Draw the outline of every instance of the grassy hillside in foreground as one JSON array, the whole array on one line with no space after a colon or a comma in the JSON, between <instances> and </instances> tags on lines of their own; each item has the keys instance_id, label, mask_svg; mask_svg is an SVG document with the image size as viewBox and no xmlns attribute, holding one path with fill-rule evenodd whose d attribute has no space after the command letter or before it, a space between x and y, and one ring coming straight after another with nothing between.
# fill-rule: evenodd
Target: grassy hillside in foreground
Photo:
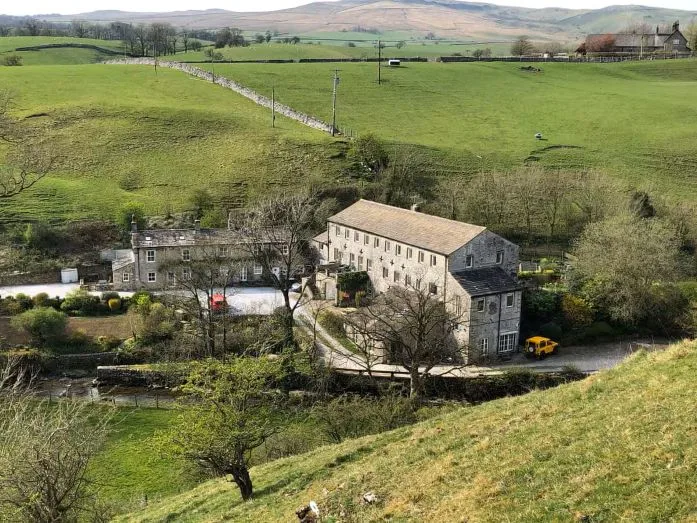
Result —
<instances>
[{"instance_id":1,"label":"grassy hillside in foreground","mask_svg":"<svg viewBox=\"0 0 697 523\"><path fill-rule=\"evenodd\" d=\"M47 135L53 136L58 149L64 157L64 167L21 195L0 204L0 221L39 219L58 220L113 216L123 202L141 201L150 215L181 210L194 190L201 187L212 189L215 199L232 203L246 203L248 198L271 190L297 186L315 177L329 178L336 172L335 143L327 135L280 116L272 130L269 111L230 91L176 71L161 68L156 75L153 68L141 66L85 65L81 66L2 67L2 86L16 94L15 115L30 124L45 127Z\"/></svg>"},{"instance_id":2,"label":"grassy hillside in foreground","mask_svg":"<svg viewBox=\"0 0 697 523\"><path fill-rule=\"evenodd\" d=\"M252 469L257 495L251 503L242 503L234 485L223 481L210 482L123 519L136 522L177 521L292 521L296 508L316 499L326 521L590 521L646 521L693 520L697 515L694 480L697 463L697 381L697 343L691 342L678 345L663 353L638 353L618 367L566 386L462 409L411 427L329 446L307 454L274 462ZM369 490L378 495L378 504L362 505L361 496Z\"/></svg>"},{"instance_id":3,"label":"grassy hillside in foreground","mask_svg":"<svg viewBox=\"0 0 697 523\"><path fill-rule=\"evenodd\" d=\"M615 64L535 64L542 72L522 71L519 63L409 63L397 68L382 68L383 85L377 86L377 64L216 64L216 71L268 95L275 84L276 100L325 119L331 116L332 73L338 67L341 80L338 91L337 125L355 130L358 134L372 132L390 141L423 145L458 155L457 169L463 172L512 168L534 161L546 167L576 169L594 168L636 183L647 181L673 194L694 196L697 191L697 128L694 124L694 93L697 86L697 60L687 60ZM536 132L543 133L545 141L536 141Z\"/></svg>"}]
</instances>

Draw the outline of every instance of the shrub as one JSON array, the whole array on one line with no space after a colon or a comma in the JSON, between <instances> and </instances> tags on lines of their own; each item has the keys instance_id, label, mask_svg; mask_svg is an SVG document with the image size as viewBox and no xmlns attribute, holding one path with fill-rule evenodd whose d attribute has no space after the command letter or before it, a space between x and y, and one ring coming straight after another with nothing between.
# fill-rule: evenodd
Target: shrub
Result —
<instances>
[{"instance_id":1,"label":"shrub","mask_svg":"<svg viewBox=\"0 0 697 523\"><path fill-rule=\"evenodd\" d=\"M44 307L51 306L46 304L49 303L50 299L47 293L39 293L32 298L33 306L36 307Z\"/></svg>"},{"instance_id":2,"label":"shrub","mask_svg":"<svg viewBox=\"0 0 697 523\"><path fill-rule=\"evenodd\" d=\"M353 42L349 41L347 44L348 47L356 47L356 44Z\"/></svg>"},{"instance_id":3,"label":"shrub","mask_svg":"<svg viewBox=\"0 0 697 523\"><path fill-rule=\"evenodd\" d=\"M66 337L67 319L66 315L54 309L45 307L39 307L22 313L12 319L12 326L25 332L31 336L33 343L40 347L51 347L63 341Z\"/></svg>"},{"instance_id":4,"label":"shrub","mask_svg":"<svg viewBox=\"0 0 697 523\"><path fill-rule=\"evenodd\" d=\"M585 331L584 334L586 339L595 340L602 338L612 337L617 334L615 330L606 322L602 321L592 323Z\"/></svg>"},{"instance_id":5,"label":"shrub","mask_svg":"<svg viewBox=\"0 0 697 523\"><path fill-rule=\"evenodd\" d=\"M32 299L28 295L21 293L15 294L15 299L23 311L29 310L29 309L33 308L34 304Z\"/></svg>"},{"instance_id":6,"label":"shrub","mask_svg":"<svg viewBox=\"0 0 697 523\"><path fill-rule=\"evenodd\" d=\"M0 312L5 315L12 316L18 315L25 311L21 304L13 297L6 297L0 304Z\"/></svg>"},{"instance_id":7,"label":"shrub","mask_svg":"<svg viewBox=\"0 0 697 523\"><path fill-rule=\"evenodd\" d=\"M104 303L108 303L109 301L110 300L116 298L116 299L120 299L120 295L118 292L114 291L106 291L108 292L103 292L101 295L101 299Z\"/></svg>"},{"instance_id":8,"label":"shrub","mask_svg":"<svg viewBox=\"0 0 697 523\"><path fill-rule=\"evenodd\" d=\"M68 313L85 316L97 315L104 311L101 303L98 297L92 295L87 291L80 289L76 289L66 295L65 299L61 305L61 310L62 310Z\"/></svg>"},{"instance_id":9,"label":"shrub","mask_svg":"<svg viewBox=\"0 0 697 523\"><path fill-rule=\"evenodd\" d=\"M331 335L337 337L342 337L346 336L343 315L329 311L322 311L318 317L318 323Z\"/></svg>"},{"instance_id":10,"label":"shrub","mask_svg":"<svg viewBox=\"0 0 697 523\"><path fill-rule=\"evenodd\" d=\"M590 305L583 298L569 294L562 295L561 306L565 324L569 329L588 327L594 320L594 314Z\"/></svg>"},{"instance_id":11,"label":"shrub","mask_svg":"<svg viewBox=\"0 0 697 523\"><path fill-rule=\"evenodd\" d=\"M121 308L121 302L120 298L110 298L107 303L108 307L111 312L116 312L120 310Z\"/></svg>"},{"instance_id":12,"label":"shrub","mask_svg":"<svg viewBox=\"0 0 697 523\"><path fill-rule=\"evenodd\" d=\"M540 335L551 339L557 341L561 340L562 334L562 330L560 326L556 323L552 322L548 322L540 327Z\"/></svg>"},{"instance_id":13,"label":"shrub","mask_svg":"<svg viewBox=\"0 0 697 523\"><path fill-rule=\"evenodd\" d=\"M91 352L95 350L95 340L84 331L79 329L70 333L62 344L60 345L59 352L66 353L78 353Z\"/></svg>"},{"instance_id":14,"label":"shrub","mask_svg":"<svg viewBox=\"0 0 697 523\"><path fill-rule=\"evenodd\" d=\"M108 335L110 336L100 336L96 339L96 343L98 348L101 352L108 352L113 350L117 348L122 345L122 340L114 336Z\"/></svg>"},{"instance_id":15,"label":"shrub","mask_svg":"<svg viewBox=\"0 0 697 523\"><path fill-rule=\"evenodd\" d=\"M7 66L22 66L23 64L23 57L20 55L16 54L12 54L7 56L4 58L4 65Z\"/></svg>"}]
</instances>

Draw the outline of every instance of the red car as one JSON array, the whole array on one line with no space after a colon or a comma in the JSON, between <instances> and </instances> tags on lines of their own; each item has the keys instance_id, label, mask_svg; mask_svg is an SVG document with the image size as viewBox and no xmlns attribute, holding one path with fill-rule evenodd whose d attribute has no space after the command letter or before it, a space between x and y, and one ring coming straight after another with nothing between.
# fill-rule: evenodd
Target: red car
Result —
<instances>
[{"instance_id":1,"label":"red car","mask_svg":"<svg viewBox=\"0 0 697 523\"><path fill-rule=\"evenodd\" d=\"M214 294L210 299L210 306L213 312L224 312L227 310L228 306L227 302L225 298L222 294Z\"/></svg>"}]
</instances>

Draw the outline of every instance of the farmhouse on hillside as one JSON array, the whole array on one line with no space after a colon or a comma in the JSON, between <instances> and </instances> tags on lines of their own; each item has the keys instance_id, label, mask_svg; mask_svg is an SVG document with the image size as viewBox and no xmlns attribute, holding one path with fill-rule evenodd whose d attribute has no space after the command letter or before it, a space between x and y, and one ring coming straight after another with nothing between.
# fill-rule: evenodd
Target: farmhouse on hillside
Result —
<instances>
[{"instance_id":1,"label":"farmhouse on hillside","mask_svg":"<svg viewBox=\"0 0 697 523\"><path fill-rule=\"evenodd\" d=\"M393 285L427 291L445 302L459 318L456 336L458 344L465 349L468 363L513 352L517 349L521 312L522 289L516 278L519 256L518 246L481 226L451 220L419 212L415 206L409 210L365 200L361 200L327 219L327 230L313 239L325 268L348 266L348 270L366 272L375 291L383 292ZM336 297L336 273L319 267L316 283L317 287L327 298Z\"/></svg>"},{"instance_id":2,"label":"farmhouse on hillside","mask_svg":"<svg viewBox=\"0 0 697 523\"><path fill-rule=\"evenodd\" d=\"M689 53L688 41L679 28L679 22L675 21L670 31L662 32L657 25L655 32L647 33L589 34L585 40L585 52L629 53L627 54L647 54L659 52L664 53L676 53L680 54Z\"/></svg>"},{"instance_id":3,"label":"farmhouse on hillside","mask_svg":"<svg viewBox=\"0 0 697 523\"><path fill-rule=\"evenodd\" d=\"M200 221L196 219L194 228L184 229L160 229L139 231L136 224L132 222L131 241L132 249L117 250L112 265L113 289L119 291L144 289L154 291L177 288L180 281L188 279L192 276L189 264L209 260L212 265L219 266L221 270L229 271L229 284L262 284L269 281L269 275L264 273L263 267L252 260L248 252L241 248L239 234L228 228L200 228ZM262 239L258 242L259 248L269 244ZM282 269L272 267L272 272L282 274Z\"/></svg>"}]
</instances>

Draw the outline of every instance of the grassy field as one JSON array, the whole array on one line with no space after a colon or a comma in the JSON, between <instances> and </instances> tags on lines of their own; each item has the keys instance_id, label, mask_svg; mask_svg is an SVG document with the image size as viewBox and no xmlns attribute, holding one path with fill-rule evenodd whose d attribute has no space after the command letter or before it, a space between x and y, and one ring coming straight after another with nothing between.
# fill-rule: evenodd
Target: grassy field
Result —
<instances>
[{"instance_id":1,"label":"grassy field","mask_svg":"<svg viewBox=\"0 0 697 523\"><path fill-rule=\"evenodd\" d=\"M133 329L126 314L100 317L71 317L67 320L70 331L83 331L89 336L94 338L102 336L108 336L120 339L126 339L133 335ZM25 344L29 343L30 339L24 332L18 331L11 326L11 317L0 317L0 333L7 343L12 344Z\"/></svg>"},{"instance_id":2,"label":"grassy field","mask_svg":"<svg viewBox=\"0 0 697 523\"><path fill-rule=\"evenodd\" d=\"M466 172L513 168L534 160L547 167L577 169L594 168L636 183L649 182L675 193L697 194L697 127L690 116L694 111L692 100L697 81L697 60L616 64L537 64L543 72L524 72L518 63L470 63L466 64L414 63L397 68L383 68L383 85L376 85L376 64L341 64L337 106L338 124L362 133L373 132L390 141L419 144L457 156L459 170ZM277 100L325 119L330 118L333 64L219 64L216 71L266 94L274 84ZM540 131L546 140L537 142L534 135Z\"/></svg>"},{"instance_id":3,"label":"grassy field","mask_svg":"<svg viewBox=\"0 0 697 523\"><path fill-rule=\"evenodd\" d=\"M197 476L184 461L161 455L155 448L153 437L159 431L167 429L171 423L175 412L167 409L143 409L122 408L117 411L113 421L114 430L110 435L105 446L90 465L88 475L99 487L100 496L103 501L113 504L118 511L122 511L129 507L134 509L142 504L145 498L155 500L166 495L179 493L193 487L197 482Z\"/></svg>"},{"instance_id":4,"label":"grassy field","mask_svg":"<svg viewBox=\"0 0 697 523\"><path fill-rule=\"evenodd\" d=\"M694 400L697 389L693 376L697 369L697 347L694 342L674 347L665 353L638 354L614 370L605 371L583 381L519 397L499 400L446 414L420 424L319 449L304 455L275 461L252 469L257 495L252 502L242 503L233 484L214 480L123 519L142 522L169 521L291 521L295 510L315 499L325 521L673 521L693 520L697 506L694 494L694 471L697 466L697 411ZM361 502L363 493L374 491L379 501L370 505Z\"/></svg>"},{"instance_id":5,"label":"grassy field","mask_svg":"<svg viewBox=\"0 0 697 523\"><path fill-rule=\"evenodd\" d=\"M312 43L288 44L273 42L266 44L253 44L247 47L227 48L219 49L225 60L254 60L277 59L327 58L339 59L346 58L377 58L377 50L374 43L355 40L355 47L349 47L345 41L319 41ZM393 57L433 57L453 55L459 53L464 56L469 55L475 48L490 48L494 54L506 54L511 44L460 44L408 43L400 49L396 48L394 42L389 42L382 52L382 56L386 58ZM207 60L204 51L168 55L163 59L178 61L194 61ZM359 38L368 39L371 35L364 35Z\"/></svg>"},{"instance_id":6,"label":"grassy field","mask_svg":"<svg viewBox=\"0 0 697 523\"><path fill-rule=\"evenodd\" d=\"M34 219L59 220L114 216L121 204L130 201L142 202L151 215L184 209L192 192L199 187L214 189L215 199L241 205L253 196L300 185L314 178L330 179L338 170L335 143L326 135L279 116L275 128L271 129L269 112L233 92L175 71L159 69L156 76L153 68L138 66L85 65L81 66L9 67L2 68L2 85L16 94L14 114L28 123L44 126L63 156L63 168L24 193L0 205L0 222Z\"/></svg>"}]
</instances>

